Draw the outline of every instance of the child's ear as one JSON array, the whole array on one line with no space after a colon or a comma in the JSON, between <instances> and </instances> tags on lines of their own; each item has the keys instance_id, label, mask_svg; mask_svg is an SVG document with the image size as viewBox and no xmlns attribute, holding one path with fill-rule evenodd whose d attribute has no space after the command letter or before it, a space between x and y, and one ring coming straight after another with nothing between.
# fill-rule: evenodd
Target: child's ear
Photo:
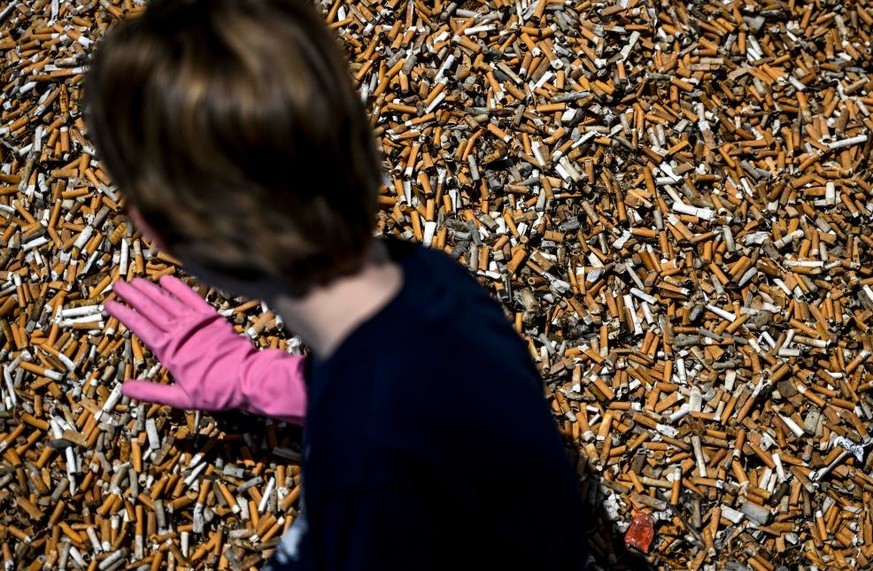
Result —
<instances>
[{"instance_id":1,"label":"child's ear","mask_svg":"<svg viewBox=\"0 0 873 571\"><path fill-rule=\"evenodd\" d=\"M127 208L127 212L128 216L136 228L138 229L147 237L160 249L166 251L167 249L162 236L151 228L145 221L137 207L130 204Z\"/></svg>"}]
</instances>

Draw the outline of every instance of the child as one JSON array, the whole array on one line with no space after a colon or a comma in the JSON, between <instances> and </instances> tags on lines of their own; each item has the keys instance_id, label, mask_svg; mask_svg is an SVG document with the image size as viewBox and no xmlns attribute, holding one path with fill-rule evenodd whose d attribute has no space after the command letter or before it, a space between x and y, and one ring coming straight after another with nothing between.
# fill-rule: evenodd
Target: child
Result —
<instances>
[{"instance_id":1,"label":"child","mask_svg":"<svg viewBox=\"0 0 873 571\"><path fill-rule=\"evenodd\" d=\"M305 362L279 351L259 353L180 280L163 278L160 287L140 279L115 285L115 292L132 307L108 301L105 308L144 339L175 377L173 386L128 380L123 391L132 398L209 410L237 407L301 423L305 411L302 512L279 545L266 569L385 570L511 569L560 570L581 568L585 544L579 488L543 394L540 377L525 347L497 305L467 271L443 253L398 240L372 238L380 177L379 160L368 122L335 41L315 10L303 0L154 0L138 19L126 22L109 34L93 59L86 86L89 131L108 170L126 196L132 221L196 277L233 294L265 300L313 350Z\"/></svg>"}]
</instances>

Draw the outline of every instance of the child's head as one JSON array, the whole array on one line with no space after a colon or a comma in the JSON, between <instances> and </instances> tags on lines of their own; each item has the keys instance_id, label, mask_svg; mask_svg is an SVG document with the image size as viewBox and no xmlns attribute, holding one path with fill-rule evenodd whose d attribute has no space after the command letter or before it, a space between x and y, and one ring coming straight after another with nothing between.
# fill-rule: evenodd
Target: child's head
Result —
<instances>
[{"instance_id":1,"label":"child's head","mask_svg":"<svg viewBox=\"0 0 873 571\"><path fill-rule=\"evenodd\" d=\"M123 23L109 33L93 57L86 85L89 133L114 181L171 254L216 273L248 281L265 278L281 280L296 295L359 269L372 235L380 177L379 160L372 133L337 42L308 0L153 0L140 17Z\"/></svg>"}]
</instances>

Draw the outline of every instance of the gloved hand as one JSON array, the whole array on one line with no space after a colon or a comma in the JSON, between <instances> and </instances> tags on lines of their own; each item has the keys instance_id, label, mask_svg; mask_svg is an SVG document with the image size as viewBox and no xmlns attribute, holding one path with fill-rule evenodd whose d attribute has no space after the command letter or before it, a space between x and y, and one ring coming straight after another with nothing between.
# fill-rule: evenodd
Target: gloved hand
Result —
<instances>
[{"instance_id":1,"label":"gloved hand","mask_svg":"<svg viewBox=\"0 0 873 571\"><path fill-rule=\"evenodd\" d=\"M218 411L236 408L302 425L305 414L306 398L303 370L304 358L276 349L260 350L248 339L237 334L230 323L186 284L174 276L162 276L160 286L138 277L130 283L119 281L114 284L114 292L131 307L109 300L104 303L104 308L140 338L173 376L176 383L169 385L144 380L127 380L122 386L123 394L134 399L168 405L179 408Z\"/></svg>"}]
</instances>

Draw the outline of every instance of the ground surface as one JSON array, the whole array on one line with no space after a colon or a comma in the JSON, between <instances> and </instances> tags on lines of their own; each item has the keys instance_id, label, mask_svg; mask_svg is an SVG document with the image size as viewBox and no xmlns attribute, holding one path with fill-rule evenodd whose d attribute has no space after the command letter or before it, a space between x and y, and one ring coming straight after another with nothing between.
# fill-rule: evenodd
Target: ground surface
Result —
<instances>
[{"instance_id":1,"label":"ground surface","mask_svg":"<svg viewBox=\"0 0 873 571\"><path fill-rule=\"evenodd\" d=\"M319 4L344 45L385 155L386 183L380 201L379 230L444 249L469 268L503 304L543 371L549 396L598 517L589 541L604 568L643 565L624 551L624 532L635 516L655 522L652 545L632 534L656 569L735 565L769 571L779 567L870 568L873 549L868 424L872 417L869 323L873 314L870 158L873 96L870 2L508 2L425 3L396 0ZM130 2L56 2L38 0L0 4L0 364L4 379L0 384L0 540L6 560L16 569L87 567L95 558L106 568L170 565L232 569L256 567L296 514L299 477L294 431L243 418L202 416L118 400L117 381L136 375L166 375L136 339L88 308L104 301L117 278L182 272L171 258L152 250L121 215L120 199L89 145L79 106L82 74L93 44L114 21L137 8ZM297 345L262 305L207 295L262 346Z\"/></svg>"}]
</instances>

